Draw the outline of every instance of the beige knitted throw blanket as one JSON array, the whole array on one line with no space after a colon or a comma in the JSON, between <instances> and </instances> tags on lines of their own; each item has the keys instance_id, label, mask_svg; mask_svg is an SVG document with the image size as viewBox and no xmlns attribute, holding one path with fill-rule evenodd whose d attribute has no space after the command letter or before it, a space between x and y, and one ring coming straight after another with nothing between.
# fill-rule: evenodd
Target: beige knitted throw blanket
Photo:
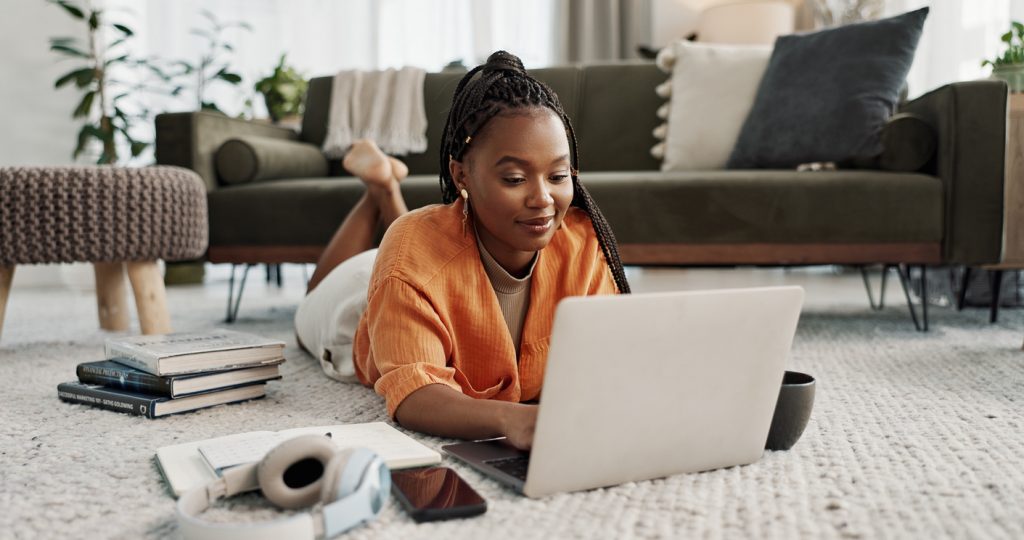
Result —
<instances>
[{"instance_id":1,"label":"beige knitted throw blanket","mask_svg":"<svg viewBox=\"0 0 1024 540\"><path fill-rule=\"evenodd\" d=\"M326 156L333 159L342 158L353 142L360 139L372 139L386 153L394 155L423 152L427 149L426 129L427 125L423 94L424 70L410 67L377 71L348 70L337 73L334 78L330 103L327 134L322 149Z\"/></svg>"}]
</instances>

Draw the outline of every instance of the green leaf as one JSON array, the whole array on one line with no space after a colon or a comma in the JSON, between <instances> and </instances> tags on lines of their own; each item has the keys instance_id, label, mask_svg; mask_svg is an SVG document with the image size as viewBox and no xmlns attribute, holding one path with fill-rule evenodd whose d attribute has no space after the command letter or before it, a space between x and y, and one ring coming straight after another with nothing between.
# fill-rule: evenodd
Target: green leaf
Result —
<instances>
[{"instance_id":1,"label":"green leaf","mask_svg":"<svg viewBox=\"0 0 1024 540\"><path fill-rule=\"evenodd\" d=\"M214 36L210 33L198 28L194 28L189 31L190 35L191 34L199 36L207 39L212 41Z\"/></svg>"},{"instance_id":2,"label":"green leaf","mask_svg":"<svg viewBox=\"0 0 1024 540\"><path fill-rule=\"evenodd\" d=\"M148 143L136 141L130 144L130 149L132 157L138 157L149 145Z\"/></svg>"},{"instance_id":3,"label":"green leaf","mask_svg":"<svg viewBox=\"0 0 1024 540\"><path fill-rule=\"evenodd\" d=\"M94 80L95 70L90 67L86 68L81 68L70 72L60 77L55 83L55 88L59 88L74 80L78 88L83 88Z\"/></svg>"},{"instance_id":4,"label":"green leaf","mask_svg":"<svg viewBox=\"0 0 1024 540\"><path fill-rule=\"evenodd\" d=\"M78 157L84 149L90 136L89 129L94 127L89 124L85 124L80 130L77 136L77 143L72 155L73 160L78 158Z\"/></svg>"},{"instance_id":5,"label":"green leaf","mask_svg":"<svg viewBox=\"0 0 1024 540\"><path fill-rule=\"evenodd\" d=\"M58 0L53 3L58 5L64 9L68 13L74 17L78 19L85 19L85 16L82 10L76 6L62 0Z\"/></svg>"},{"instance_id":6,"label":"green leaf","mask_svg":"<svg viewBox=\"0 0 1024 540\"><path fill-rule=\"evenodd\" d=\"M130 55L127 54L107 60L102 65L107 66L118 63L122 63L129 59Z\"/></svg>"},{"instance_id":7,"label":"green leaf","mask_svg":"<svg viewBox=\"0 0 1024 540\"><path fill-rule=\"evenodd\" d=\"M91 59L90 55L85 52L65 44L55 43L50 45L50 50L71 56L80 58Z\"/></svg>"},{"instance_id":8,"label":"green leaf","mask_svg":"<svg viewBox=\"0 0 1024 540\"><path fill-rule=\"evenodd\" d=\"M1008 44L1009 44L1012 38L1012 32L1007 32L1002 35L1000 39L1004 42Z\"/></svg>"},{"instance_id":9,"label":"green leaf","mask_svg":"<svg viewBox=\"0 0 1024 540\"><path fill-rule=\"evenodd\" d=\"M114 23L113 27L120 31L126 36L133 36L134 32L128 27L122 24Z\"/></svg>"},{"instance_id":10,"label":"green leaf","mask_svg":"<svg viewBox=\"0 0 1024 540\"><path fill-rule=\"evenodd\" d=\"M100 11L94 10L90 12L88 23L91 30L95 30L99 28L100 22Z\"/></svg>"},{"instance_id":11,"label":"green leaf","mask_svg":"<svg viewBox=\"0 0 1024 540\"><path fill-rule=\"evenodd\" d=\"M69 46L78 42L77 38L67 37L58 37L54 38L50 38L51 45L54 44Z\"/></svg>"},{"instance_id":12,"label":"green leaf","mask_svg":"<svg viewBox=\"0 0 1024 540\"><path fill-rule=\"evenodd\" d=\"M242 79L240 75L234 73L226 72L222 69L216 76L216 78L220 79L232 84L236 84L240 83Z\"/></svg>"},{"instance_id":13,"label":"green leaf","mask_svg":"<svg viewBox=\"0 0 1024 540\"><path fill-rule=\"evenodd\" d=\"M86 117L91 111L94 99L97 93L96 91L90 91L85 94L73 113L73 118Z\"/></svg>"}]
</instances>

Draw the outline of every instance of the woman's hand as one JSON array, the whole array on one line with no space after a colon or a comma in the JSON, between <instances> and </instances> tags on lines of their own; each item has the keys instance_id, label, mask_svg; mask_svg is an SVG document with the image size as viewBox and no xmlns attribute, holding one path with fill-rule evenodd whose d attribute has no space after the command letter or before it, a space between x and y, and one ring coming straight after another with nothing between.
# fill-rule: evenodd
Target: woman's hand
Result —
<instances>
[{"instance_id":1,"label":"woman's hand","mask_svg":"<svg viewBox=\"0 0 1024 540\"><path fill-rule=\"evenodd\" d=\"M538 409L538 405L518 404L509 404L509 409L504 424L504 433L507 442L518 449L527 450L531 449L535 428Z\"/></svg>"}]
</instances>

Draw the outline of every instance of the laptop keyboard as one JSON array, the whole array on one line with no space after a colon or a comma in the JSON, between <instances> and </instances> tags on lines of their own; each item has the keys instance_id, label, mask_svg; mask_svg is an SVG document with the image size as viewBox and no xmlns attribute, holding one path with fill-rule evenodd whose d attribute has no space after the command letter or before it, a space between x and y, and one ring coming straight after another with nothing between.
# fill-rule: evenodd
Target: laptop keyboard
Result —
<instances>
[{"instance_id":1,"label":"laptop keyboard","mask_svg":"<svg viewBox=\"0 0 1024 540\"><path fill-rule=\"evenodd\" d=\"M529 455L520 456L484 461L484 463L525 482L527 475L529 460Z\"/></svg>"}]
</instances>

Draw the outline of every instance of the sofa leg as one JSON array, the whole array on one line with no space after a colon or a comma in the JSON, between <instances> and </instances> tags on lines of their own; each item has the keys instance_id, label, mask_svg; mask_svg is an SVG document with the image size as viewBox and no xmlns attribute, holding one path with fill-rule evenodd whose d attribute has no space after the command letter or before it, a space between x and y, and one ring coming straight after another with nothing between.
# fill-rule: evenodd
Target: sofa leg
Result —
<instances>
[{"instance_id":1,"label":"sofa leg","mask_svg":"<svg viewBox=\"0 0 1024 540\"><path fill-rule=\"evenodd\" d=\"M172 332L167 308L166 293L162 278L156 261L141 261L126 263L128 275L134 293L142 334L160 334Z\"/></svg>"},{"instance_id":2,"label":"sofa leg","mask_svg":"<svg viewBox=\"0 0 1024 540\"><path fill-rule=\"evenodd\" d=\"M964 269L958 294L957 304L956 307L957 311L962 311L965 306L966 298L971 271L971 266L964 266Z\"/></svg>"},{"instance_id":3,"label":"sofa leg","mask_svg":"<svg viewBox=\"0 0 1024 540\"><path fill-rule=\"evenodd\" d=\"M884 301L886 289L888 271L892 268L892 265L887 265L883 264L881 274L881 282L879 299L876 305L867 269L864 265L860 266L860 270L865 287L868 296L869 304L872 310L878 311L884 309Z\"/></svg>"},{"instance_id":4,"label":"sofa leg","mask_svg":"<svg viewBox=\"0 0 1024 540\"><path fill-rule=\"evenodd\" d=\"M0 336L2 336L2 332L7 301L15 269L15 266L0 266Z\"/></svg>"},{"instance_id":5,"label":"sofa leg","mask_svg":"<svg viewBox=\"0 0 1024 540\"><path fill-rule=\"evenodd\" d=\"M997 322L1001 289L1001 285L1003 274L1003 270L990 271L991 285L990 289L991 291L990 318L990 323L994 323Z\"/></svg>"},{"instance_id":6,"label":"sofa leg","mask_svg":"<svg viewBox=\"0 0 1024 540\"><path fill-rule=\"evenodd\" d=\"M112 331L123 331L128 329L130 321L127 306L127 293L125 268L123 262L98 262L93 264L95 277L98 314L100 327L105 330Z\"/></svg>"},{"instance_id":7,"label":"sofa leg","mask_svg":"<svg viewBox=\"0 0 1024 540\"><path fill-rule=\"evenodd\" d=\"M229 280L229 291L227 307L226 323L232 323L236 320L239 309L241 298L244 291L247 275L253 264L244 264L244 266L237 293L235 289L235 271L238 265L233 263Z\"/></svg>"},{"instance_id":8,"label":"sofa leg","mask_svg":"<svg viewBox=\"0 0 1024 540\"><path fill-rule=\"evenodd\" d=\"M898 265L897 269L910 314L916 330L924 332L927 332L929 328L928 324L926 266L922 265L918 266L921 278L921 317L919 321L916 309L912 301L910 294L910 289L911 265Z\"/></svg>"}]
</instances>

